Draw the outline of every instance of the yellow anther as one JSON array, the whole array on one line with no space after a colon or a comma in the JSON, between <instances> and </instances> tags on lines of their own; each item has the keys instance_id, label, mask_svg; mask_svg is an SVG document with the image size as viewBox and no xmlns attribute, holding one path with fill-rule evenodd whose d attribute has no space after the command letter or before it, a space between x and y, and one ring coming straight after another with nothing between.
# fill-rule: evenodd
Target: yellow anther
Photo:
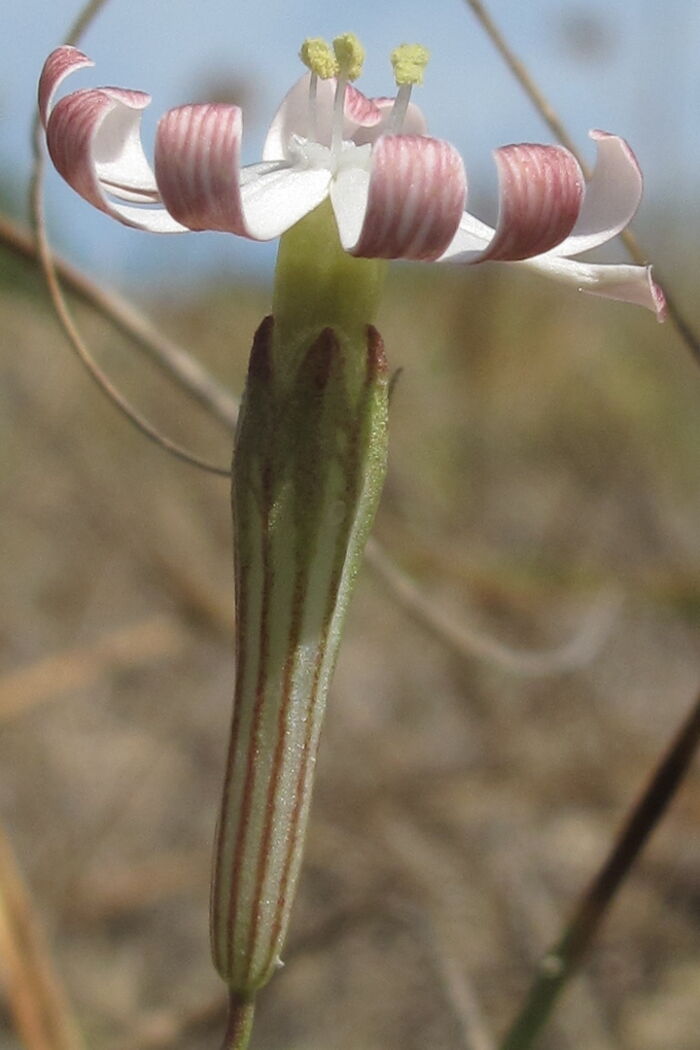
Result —
<instances>
[{"instance_id":1,"label":"yellow anther","mask_svg":"<svg viewBox=\"0 0 700 1050\"><path fill-rule=\"evenodd\" d=\"M321 38L307 38L302 44L299 54L300 59L307 68L321 79L328 79L334 77L338 74L339 64L330 45Z\"/></svg>"},{"instance_id":2,"label":"yellow anther","mask_svg":"<svg viewBox=\"0 0 700 1050\"><path fill-rule=\"evenodd\" d=\"M418 44L402 44L393 50L390 57L397 86L422 84L424 71L430 57L429 52L426 48Z\"/></svg>"},{"instance_id":3,"label":"yellow anther","mask_svg":"<svg viewBox=\"0 0 700 1050\"><path fill-rule=\"evenodd\" d=\"M351 82L357 79L361 72L365 56L365 50L355 34L347 33L335 38L333 42L333 47L338 64L338 74Z\"/></svg>"}]
</instances>

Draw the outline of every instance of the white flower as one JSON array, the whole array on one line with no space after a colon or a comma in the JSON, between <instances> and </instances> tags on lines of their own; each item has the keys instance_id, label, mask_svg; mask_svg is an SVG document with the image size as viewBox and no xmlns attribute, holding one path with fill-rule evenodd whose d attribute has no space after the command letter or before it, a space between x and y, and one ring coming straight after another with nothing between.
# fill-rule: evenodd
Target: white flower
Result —
<instances>
[{"instance_id":1,"label":"white flower","mask_svg":"<svg viewBox=\"0 0 700 1050\"><path fill-rule=\"evenodd\" d=\"M53 94L66 76L92 62L79 50L64 45L46 60L39 87L39 104L51 158L64 179L91 204L129 226L161 233L194 230L226 231L259 241L278 237L330 196L343 248L357 256L471 263L498 261L522 264L587 292L646 306L663 319L665 301L647 266L586 264L570 258L605 243L629 225L642 196L642 176L633 153L623 138L600 131L591 132L599 157L587 187L576 159L563 147L533 144L509 145L495 151L500 187L499 219L495 230L464 210L467 186L463 163L451 144L428 136L423 116L402 86L395 98L369 99L344 80L305 74L290 90L270 125L261 162L241 167L242 113L238 107L224 104L188 105L168 111L157 125L154 171L147 162L140 141L140 115L150 98L141 92L108 87L75 91L52 106Z\"/></svg>"}]
</instances>

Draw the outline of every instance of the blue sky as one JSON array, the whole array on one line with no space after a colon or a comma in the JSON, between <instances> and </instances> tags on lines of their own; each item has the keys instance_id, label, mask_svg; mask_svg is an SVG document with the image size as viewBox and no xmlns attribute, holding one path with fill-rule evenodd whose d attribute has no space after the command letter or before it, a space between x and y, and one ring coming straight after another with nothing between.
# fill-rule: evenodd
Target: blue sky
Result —
<instances>
[{"instance_id":1,"label":"blue sky","mask_svg":"<svg viewBox=\"0 0 700 1050\"><path fill-rule=\"evenodd\" d=\"M150 91L154 101L144 123L146 141L163 109L203 96L208 86L243 80L253 101L246 122L245 160L256 160L266 120L300 69L296 55L301 40L308 35L332 36L350 28L359 34L369 52L360 86L372 95L391 92L388 52L399 42L412 39L428 45L433 56L419 100L428 117L431 133L451 139L464 155L472 191L470 207L487 218L493 179L489 150L508 141L548 141L551 137L514 82L462 0L355 0L350 23L347 3L315 0L199 0L111 0L82 42L98 67L76 76L76 85L111 83ZM646 176L646 198L638 225L655 257L671 251L668 236L654 244L660 210L673 208L686 229L689 211L698 214L697 173L700 155L700 4L691 0L491 0L490 11L564 117L573 136L582 143L590 126L624 134L635 149ZM191 276L244 267L259 270L270 266L272 249L225 236L206 234L161 238L121 228L83 203L51 172L48 179L48 209L54 236L73 259L124 288L145 280L188 280ZM5 0L0 15L0 31L5 44L0 85L0 169L22 188L29 170L28 127L34 107L35 81L45 56L61 39L78 6L71 0Z\"/></svg>"}]
</instances>

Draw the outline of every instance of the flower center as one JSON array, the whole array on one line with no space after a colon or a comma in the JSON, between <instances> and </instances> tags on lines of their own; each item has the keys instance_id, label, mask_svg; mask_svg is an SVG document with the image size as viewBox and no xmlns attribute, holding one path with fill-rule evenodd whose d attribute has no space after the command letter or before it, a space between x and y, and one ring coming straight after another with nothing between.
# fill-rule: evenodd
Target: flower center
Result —
<instances>
[{"instance_id":1,"label":"flower center","mask_svg":"<svg viewBox=\"0 0 700 1050\"><path fill-rule=\"evenodd\" d=\"M309 142L304 144L301 138L290 144L290 152L307 166L329 168L335 174L340 167L349 166L349 150L358 150L354 144L343 139L347 85L359 76L364 62L365 50L355 34L348 33L334 39L332 47L322 38L309 38L303 42L299 56L310 71L308 107ZM427 48L417 44L402 44L391 53L391 61L398 90L382 133L387 134L401 134L409 105L412 87L422 82L429 55ZM318 115L317 96L319 79L327 80L336 78L329 150L318 143Z\"/></svg>"},{"instance_id":2,"label":"flower center","mask_svg":"<svg viewBox=\"0 0 700 1050\"><path fill-rule=\"evenodd\" d=\"M342 140L337 149L327 147L315 141L294 135L289 143L288 151L296 168L328 170L334 178L342 170L354 167L369 170L371 151L371 143L359 146L350 141Z\"/></svg>"}]
</instances>

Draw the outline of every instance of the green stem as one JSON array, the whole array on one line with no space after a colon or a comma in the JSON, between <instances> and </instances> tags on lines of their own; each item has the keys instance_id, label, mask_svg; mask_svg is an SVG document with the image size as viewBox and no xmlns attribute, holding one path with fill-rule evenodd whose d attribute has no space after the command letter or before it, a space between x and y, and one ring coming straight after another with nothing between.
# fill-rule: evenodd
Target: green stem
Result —
<instances>
[{"instance_id":1,"label":"green stem","mask_svg":"<svg viewBox=\"0 0 700 1050\"><path fill-rule=\"evenodd\" d=\"M330 328L337 334L350 356L355 358L361 370L365 361L357 349L366 346L366 325L375 323L387 268L385 260L355 258L344 251L339 242L330 201L326 201L281 237L277 260L273 298L274 334L274 364L277 384L298 368L300 355L304 355L323 329Z\"/></svg>"},{"instance_id":2,"label":"green stem","mask_svg":"<svg viewBox=\"0 0 700 1050\"><path fill-rule=\"evenodd\" d=\"M254 999L241 999L231 992L229 1001L227 1025L221 1050L247 1050L252 1032L254 1009Z\"/></svg>"},{"instance_id":3,"label":"green stem","mask_svg":"<svg viewBox=\"0 0 700 1050\"><path fill-rule=\"evenodd\" d=\"M582 897L571 921L561 938L542 959L539 972L530 989L523 1007L501 1044L500 1050L529 1050L547 1021L559 995L578 968L612 901L652 832L662 817L688 769L700 742L700 695L657 766L646 788L630 813L608 857Z\"/></svg>"}]
</instances>

